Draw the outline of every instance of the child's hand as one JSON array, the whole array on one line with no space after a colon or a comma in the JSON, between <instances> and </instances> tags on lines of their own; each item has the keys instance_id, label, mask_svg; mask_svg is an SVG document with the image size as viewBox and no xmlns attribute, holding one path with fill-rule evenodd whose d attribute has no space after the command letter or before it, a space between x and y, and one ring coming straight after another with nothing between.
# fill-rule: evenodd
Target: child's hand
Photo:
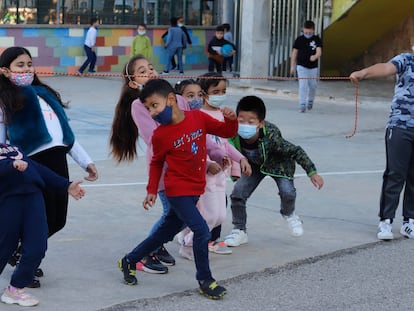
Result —
<instances>
[{"instance_id":1,"label":"child's hand","mask_svg":"<svg viewBox=\"0 0 414 311\"><path fill-rule=\"evenodd\" d=\"M221 109L222 112L224 117L226 117L226 118L231 120L235 120L237 117L236 113L230 108L229 107L225 107Z\"/></svg>"},{"instance_id":2,"label":"child's hand","mask_svg":"<svg viewBox=\"0 0 414 311\"><path fill-rule=\"evenodd\" d=\"M209 162L207 169L207 173L209 173L213 175L215 175L222 171L222 169L219 164L218 164L215 162L211 162L210 164Z\"/></svg>"},{"instance_id":3,"label":"child's hand","mask_svg":"<svg viewBox=\"0 0 414 311\"><path fill-rule=\"evenodd\" d=\"M310 179L313 184L317 189L321 189L322 188L324 183L323 179L320 175L316 174L315 174L311 176Z\"/></svg>"},{"instance_id":4,"label":"child's hand","mask_svg":"<svg viewBox=\"0 0 414 311\"><path fill-rule=\"evenodd\" d=\"M93 181L97 180L98 176L98 172L94 163L91 163L87 166L86 171L90 174L87 176L83 178L88 181Z\"/></svg>"},{"instance_id":5,"label":"child's hand","mask_svg":"<svg viewBox=\"0 0 414 311\"><path fill-rule=\"evenodd\" d=\"M229 166L230 168L231 162L230 158L226 156L227 157L223 157L222 164L222 169L224 170L228 168Z\"/></svg>"},{"instance_id":6,"label":"child's hand","mask_svg":"<svg viewBox=\"0 0 414 311\"><path fill-rule=\"evenodd\" d=\"M240 166L242 174L246 176L250 176L252 172L251 166L246 158L242 158L240 161Z\"/></svg>"},{"instance_id":7,"label":"child's hand","mask_svg":"<svg viewBox=\"0 0 414 311\"><path fill-rule=\"evenodd\" d=\"M142 204L143 204L143 208L146 210L149 210L155 203L157 196L156 194L147 194L147 195Z\"/></svg>"},{"instance_id":8,"label":"child's hand","mask_svg":"<svg viewBox=\"0 0 414 311\"><path fill-rule=\"evenodd\" d=\"M83 181L82 180L78 180L71 183L68 189L68 193L74 198L77 200L81 199L85 194L85 193L84 189L80 187L80 185Z\"/></svg>"},{"instance_id":9,"label":"child's hand","mask_svg":"<svg viewBox=\"0 0 414 311\"><path fill-rule=\"evenodd\" d=\"M21 160L17 159L19 160L14 160L13 163L13 167L17 170L21 172L25 171L28 166L28 163L25 161Z\"/></svg>"}]
</instances>

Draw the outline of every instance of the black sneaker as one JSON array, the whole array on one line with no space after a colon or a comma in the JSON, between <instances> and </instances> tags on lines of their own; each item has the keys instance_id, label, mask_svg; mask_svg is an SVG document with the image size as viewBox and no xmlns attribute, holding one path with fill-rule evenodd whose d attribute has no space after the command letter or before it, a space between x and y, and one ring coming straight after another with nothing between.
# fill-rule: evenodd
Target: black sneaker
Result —
<instances>
[{"instance_id":1,"label":"black sneaker","mask_svg":"<svg viewBox=\"0 0 414 311\"><path fill-rule=\"evenodd\" d=\"M174 257L168 252L164 246L161 246L158 250L158 251L154 253L158 260L165 265L170 266L174 266L176 262Z\"/></svg>"},{"instance_id":2,"label":"black sneaker","mask_svg":"<svg viewBox=\"0 0 414 311\"><path fill-rule=\"evenodd\" d=\"M44 275L44 273L42 269L40 268L36 269L36 270L34 274L35 277L43 277Z\"/></svg>"},{"instance_id":3,"label":"black sneaker","mask_svg":"<svg viewBox=\"0 0 414 311\"><path fill-rule=\"evenodd\" d=\"M154 254L150 254L150 255L145 257L140 261L136 263L136 270L144 271L144 272L156 274L164 274L168 273L168 267L167 267L160 262Z\"/></svg>"},{"instance_id":4,"label":"black sneaker","mask_svg":"<svg viewBox=\"0 0 414 311\"><path fill-rule=\"evenodd\" d=\"M40 288L41 286L40 281L36 279L32 279L34 280L28 285L25 287L32 288Z\"/></svg>"},{"instance_id":5,"label":"black sneaker","mask_svg":"<svg viewBox=\"0 0 414 311\"><path fill-rule=\"evenodd\" d=\"M199 291L200 293L208 298L213 299L215 300L220 299L227 293L226 289L223 287L218 285L216 281L213 279L208 279L210 280L199 281L199 285L200 285Z\"/></svg>"},{"instance_id":6,"label":"black sneaker","mask_svg":"<svg viewBox=\"0 0 414 311\"><path fill-rule=\"evenodd\" d=\"M21 256L20 249L20 245L17 250L13 252L13 253L9 260L8 261L9 264L14 267L15 266L19 263Z\"/></svg>"},{"instance_id":7,"label":"black sneaker","mask_svg":"<svg viewBox=\"0 0 414 311\"><path fill-rule=\"evenodd\" d=\"M136 273L135 268L132 264L127 261L126 256L124 257L118 261L118 265L124 276L124 280L125 284L130 285L136 285L138 282L136 277L135 276Z\"/></svg>"}]
</instances>

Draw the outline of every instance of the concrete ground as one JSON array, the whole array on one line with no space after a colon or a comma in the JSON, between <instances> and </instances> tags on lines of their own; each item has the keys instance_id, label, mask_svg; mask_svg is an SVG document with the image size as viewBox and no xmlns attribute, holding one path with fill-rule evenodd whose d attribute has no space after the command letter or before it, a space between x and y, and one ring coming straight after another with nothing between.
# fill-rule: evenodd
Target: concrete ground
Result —
<instances>
[{"instance_id":1,"label":"concrete ground","mask_svg":"<svg viewBox=\"0 0 414 311\"><path fill-rule=\"evenodd\" d=\"M297 170L297 212L304 221L305 234L299 238L290 237L285 221L278 215L279 199L273 181L266 178L248 202L248 226L249 244L234 249L231 255L211 255L211 266L215 278L225 283L229 294L219 303L197 295L194 264L180 257L177 242L168 243L167 248L177 258L177 263L165 276L137 272L138 286L125 286L123 280L116 261L144 238L161 213L160 202L151 211L144 211L140 205L144 197L147 178L146 162L143 156L131 163L116 164L109 156L108 140L115 105L119 96L121 83L119 77L44 77L46 82L61 92L64 100L70 100L71 104L68 114L77 138L93 158L99 170L100 178L96 183L83 183L88 194L80 201L71 200L67 226L49 240L49 249L42 265L45 275L41 280L42 288L28 290L40 299L38 311L106 310L252 310L257 306L264 310L361 310L342 303L353 300L340 292L349 289L358 292L345 281L356 275L358 282L372 275L373 271L364 268L368 262L378 263L378 271L390 265L381 251L382 247L394 253L404 247L412 251L410 240L377 244L376 234L379 194L385 161L383 136L392 94L392 81L364 81L358 87L359 110L355 109L355 87L348 81L321 81L313 111L302 114L297 109L297 83L293 81L258 81L230 80L228 105L234 108L242 96L256 94L264 99L268 109L267 119L278 125L286 139L303 147L315 163L326 184L320 192L314 188L299 166ZM70 159L71 179L80 179L86 174ZM6 286L13 270L8 266L0 278L0 289ZM231 230L231 214L230 209L221 235L226 236ZM23 308L1 304L1 311L18 310ZM399 237L400 218L394 224L395 235ZM362 256L354 262L347 260L356 254ZM308 292L300 292L301 284L307 285ZM185 72L190 76L196 76L202 72ZM356 134L351 138L345 138L353 133L356 119ZM363 285L375 290L375 283ZM351 270L341 270L344 264L350 266ZM144 148L140 143L139 149L142 156ZM233 185L228 182L228 194ZM179 78L167 77L173 82ZM335 303L335 297L342 300Z\"/></svg>"}]
</instances>

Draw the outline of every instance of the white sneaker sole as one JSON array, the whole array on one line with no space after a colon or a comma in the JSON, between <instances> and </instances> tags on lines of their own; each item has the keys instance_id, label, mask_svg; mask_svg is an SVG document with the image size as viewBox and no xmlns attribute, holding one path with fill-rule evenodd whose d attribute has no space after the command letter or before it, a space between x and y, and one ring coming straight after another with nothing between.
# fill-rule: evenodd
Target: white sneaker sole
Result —
<instances>
[{"instance_id":1,"label":"white sneaker sole","mask_svg":"<svg viewBox=\"0 0 414 311\"><path fill-rule=\"evenodd\" d=\"M2 297L1 295L1 301L7 304L16 304L23 307L30 307L38 305L39 303L38 301L36 302L31 303L23 301L14 300L14 299L3 295Z\"/></svg>"}]
</instances>

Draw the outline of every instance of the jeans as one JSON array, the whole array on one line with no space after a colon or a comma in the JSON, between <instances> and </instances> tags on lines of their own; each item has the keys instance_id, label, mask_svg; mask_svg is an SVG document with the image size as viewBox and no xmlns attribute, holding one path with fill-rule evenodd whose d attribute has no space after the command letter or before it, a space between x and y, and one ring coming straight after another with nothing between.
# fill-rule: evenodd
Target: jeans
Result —
<instances>
[{"instance_id":1,"label":"jeans","mask_svg":"<svg viewBox=\"0 0 414 311\"><path fill-rule=\"evenodd\" d=\"M183 72L183 60L182 62L183 49L182 47L179 47L175 48L167 48L168 60L167 66L166 67L165 72L169 72L172 67L171 59L175 56L173 55L177 55L178 65L178 70L181 72Z\"/></svg>"},{"instance_id":2,"label":"jeans","mask_svg":"<svg viewBox=\"0 0 414 311\"><path fill-rule=\"evenodd\" d=\"M230 196L231 200L232 218L232 222L234 229L238 229L246 231L247 214L246 209L246 202L256 188L266 175L262 173L257 165L252 165L252 172L251 176L241 176L236 183ZM279 195L281 200L280 213L284 216L288 216L292 215L295 209L296 191L293 180L285 178L275 177L271 176L276 183L279 190Z\"/></svg>"},{"instance_id":3,"label":"jeans","mask_svg":"<svg viewBox=\"0 0 414 311\"><path fill-rule=\"evenodd\" d=\"M299 101L300 109L305 109L307 105L312 108L313 103L315 96L317 85L318 72L318 68L308 68L298 65L297 68L297 73L299 80Z\"/></svg>"},{"instance_id":4,"label":"jeans","mask_svg":"<svg viewBox=\"0 0 414 311\"><path fill-rule=\"evenodd\" d=\"M83 72L89 64L89 72L95 71L94 70L97 58L96 54L92 49L92 48L85 45L84 44L84 49L87 56L87 58L83 64L80 68L79 71L83 73Z\"/></svg>"},{"instance_id":5,"label":"jeans","mask_svg":"<svg viewBox=\"0 0 414 311\"><path fill-rule=\"evenodd\" d=\"M414 218L414 128L404 129L395 127L386 129L385 143L386 147L386 168L383 175L383 181L380 202L379 218L383 219L393 219L398 206L401 192L405 184L403 200L403 216L409 218Z\"/></svg>"},{"instance_id":6,"label":"jeans","mask_svg":"<svg viewBox=\"0 0 414 311\"><path fill-rule=\"evenodd\" d=\"M126 256L128 261L133 264L139 261L154 249L158 248L167 241L171 241L178 232L180 232L185 223L194 233L193 244L194 259L196 267L196 280L206 280L212 277L209 265L208 250L208 243L210 239L210 234L208 226L206 222L197 209L196 204L199 198L198 196L180 196L178 197L167 197L171 207L169 212L158 228L136 247Z\"/></svg>"}]
</instances>

